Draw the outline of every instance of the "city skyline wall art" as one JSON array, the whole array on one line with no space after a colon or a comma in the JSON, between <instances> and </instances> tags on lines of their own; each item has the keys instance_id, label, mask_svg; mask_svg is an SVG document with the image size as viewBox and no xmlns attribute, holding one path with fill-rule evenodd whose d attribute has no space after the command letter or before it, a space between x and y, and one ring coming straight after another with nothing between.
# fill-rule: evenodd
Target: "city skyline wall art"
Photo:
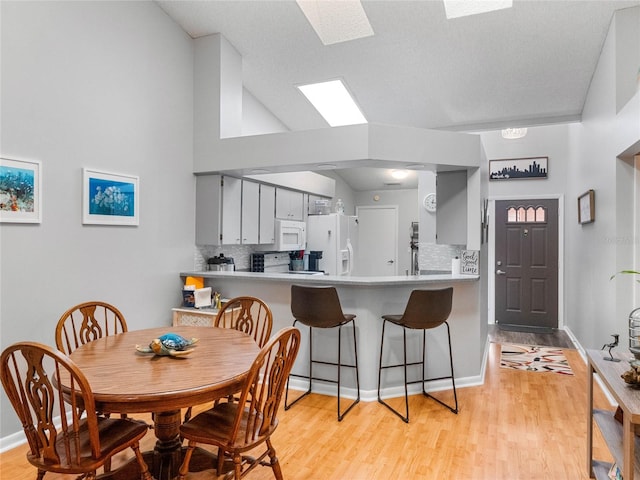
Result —
<instances>
[{"instance_id":1,"label":"city skyline wall art","mask_svg":"<svg viewBox=\"0 0 640 480\"><path fill-rule=\"evenodd\" d=\"M522 158L491 160L489 162L489 180L495 180L528 179L546 179L548 175L548 157L532 157L528 158Z\"/></svg>"}]
</instances>

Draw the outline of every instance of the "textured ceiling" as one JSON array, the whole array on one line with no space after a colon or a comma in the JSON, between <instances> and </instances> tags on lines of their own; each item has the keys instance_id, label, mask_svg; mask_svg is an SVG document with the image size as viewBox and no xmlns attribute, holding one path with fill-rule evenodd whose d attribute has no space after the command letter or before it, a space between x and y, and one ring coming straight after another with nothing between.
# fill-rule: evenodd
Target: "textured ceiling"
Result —
<instances>
[{"instance_id":1,"label":"textured ceiling","mask_svg":"<svg viewBox=\"0 0 640 480\"><path fill-rule=\"evenodd\" d=\"M512 126L526 126L579 120L591 79L614 11L640 4L640 0L525 0L514 0L513 8L449 20L445 18L444 6L440 0L407 1L363 0L363 7L375 32L374 36L328 46L324 46L295 2L290 0L218 1L156 1L192 38L219 32L243 55L243 85L291 130L323 128L328 126L294 86L341 77L351 90L369 122L423 128L474 131Z\"/></svg>"}]
</instances>

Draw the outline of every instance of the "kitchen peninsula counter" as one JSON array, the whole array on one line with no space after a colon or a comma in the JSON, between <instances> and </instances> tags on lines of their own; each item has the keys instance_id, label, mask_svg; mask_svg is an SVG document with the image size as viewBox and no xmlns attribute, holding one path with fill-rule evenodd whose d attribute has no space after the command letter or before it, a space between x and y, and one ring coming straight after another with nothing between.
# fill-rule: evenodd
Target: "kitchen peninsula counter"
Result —
<instances>
[{"instance_id":1,"label":"kitchen peninsula counter","mask_svg":"<svg viewBox=\"0 0 640 480\"><path fill-rule=\"evenodd\" d=\"M440 274L385 276L342 276L278 273L206 271L207 272L187 271L179 273L182 278L189 276L204 277L204 284L228 298L240 296L254 296L266 301L273 313L273 334L282 328L291 326L294 320L290 310L291 284L336 286L344 313L355 313L361 398L366 401L375 401L377 397L378 370L382 315L402 313L412 290L454 287L453 308L448 321L451 331L456 386L475 385L482 383L483 361L487 335L486 314L481 314L480 294L482 283L479 275L462 275ZM445 326L427 331L427 378L446 376L450 370L446 330ZM315 329L313 337L315 356L327 355L323 360L336 360L338 329ZM403 396L402 369L386 370L383 375L383 397ZM385 334L385 361L402 356L402 330L395 326ZM308 328L296 323L301 330L303 343L294 367L294 372L302 374L308 370ZM408 358L420 357L422 335L415 331L408 344ZM355 397L355 380L348 369L344 369L342 395ZM314 368L314 377L335 378L335 368L317 364ZM314 381L313 392L336 395L335 385ZM426 384L427 390L451 390L451 382L440 380ZM343 363L353 363L352 349L343 342ZM291 379L292 388L307 389L309 383L299 379ZM420 384L409 385L410 392L418 393ZM345 331L343 340L351 336L350 332Z\"/></svg>"},{"instance_id":2,"label":"kitchen peninsula counter","mask_svg":"<svg viewBox=\"0 0 640 480\"><path fill-rule=\"evenodd\" d=\"M479 275L462 275L440 274L386 276L344 276L301 273L274 273L231 271L213 271L193 272L183 272L179 274L183 277L189 276L202 277L206 279L244 279L303 284L329 285L336 286L340 285L349 286L417 286L446 282L456 283L463 282L473 282L479 280Z\"/></svg>"}]
</instances>

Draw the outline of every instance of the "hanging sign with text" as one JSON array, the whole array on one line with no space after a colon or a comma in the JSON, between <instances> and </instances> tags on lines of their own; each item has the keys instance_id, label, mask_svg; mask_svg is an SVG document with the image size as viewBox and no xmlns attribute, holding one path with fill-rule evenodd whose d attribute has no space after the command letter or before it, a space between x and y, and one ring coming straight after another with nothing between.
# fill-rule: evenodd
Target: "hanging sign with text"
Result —
<instances>
[{"instance_id":1,"label":"hanging sign with text","mask_svg":"<svg viewBox=\"0 0 640 480\"><path fill-rule=\"evenodd\" d=\"M461 256L461 261L460 274L475 275L479 274L479 250L463 250Z\"/></svg>"}]
</instances>

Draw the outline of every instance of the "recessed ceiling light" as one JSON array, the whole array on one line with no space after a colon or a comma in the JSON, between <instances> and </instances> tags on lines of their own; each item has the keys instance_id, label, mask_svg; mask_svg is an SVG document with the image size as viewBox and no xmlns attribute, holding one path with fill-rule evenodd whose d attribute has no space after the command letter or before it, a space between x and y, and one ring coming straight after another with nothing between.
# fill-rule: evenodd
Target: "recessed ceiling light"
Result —
<instances>
[{"instance_id":1,"label":"recessed ceiling light","mask_svg":"<svg viewBox=\"0 0 640 480\"><path fill-rule=\"evenodd\" d=\"M402 179L406 178L409 174L410 173L406 170L392 170L391 172L391 176L396 179Z\"/></svg>"},{"instance_id":2,"label":"recessed ceiling light","mask_svg":"<svg viewBox=\"0 0 640 480\"><path fill-rule=\"evenodd\" d=\"M447 19L450 19L484 13L492 11L504 9L512 7L512 0L443 0Z\"/></svg>"},{"instance_id":3,"label":"recessed ceiling light","mask_svg":"<svg viewBox=\"0 0 640 480\"><path fill-rule=\"evenodd\" d=\"M325 82L297 86L318 111L332 127L339 126L368 123L341 80L333 80Z\"/></svg>"},{"instance_id":4,"label":"recessed ceiling light","mask_svg":"<svg viewBox=\"0 0 640 480\"><path fill-rule=\"evenodd\" d=\"M270 173L270 170L266 169L253 169L249 172L252 174L263 174Z\"/></svg>"},{"instance_id":5,"label":"recessed ceiling light","mask_svg":"<svg viewBox=\"0 0 640 480\"><path fill-rule=\"evenodd\" d=\"M426 167L424 164L415 163L417 164L413 164L407 165L408 170L409 169L422 169Z\"/></svg>"},{"instance_id":6,"label":"recessed ceiling light","mask_svg":"<svg viewBox=\"0 0 640 480\"><path fill-rule=\"evenodd\" d=\"M371 36L375 34L359 0L336 1L324 0L297 0L298 5L322 42L325 46Z\"/></svg>"},{"instance_id":7,"label":"recessed ceiling light","mask_svg":"<svg viewBox=\"0 0 640 480\"><path fill-rule=\"evenodd\" d=\"M503 129L501 132L502 137L506 139L518 139L523 137L526 136L527 132L527 128L506 128L508 129Z\"/></svg>"}]
</instances>

